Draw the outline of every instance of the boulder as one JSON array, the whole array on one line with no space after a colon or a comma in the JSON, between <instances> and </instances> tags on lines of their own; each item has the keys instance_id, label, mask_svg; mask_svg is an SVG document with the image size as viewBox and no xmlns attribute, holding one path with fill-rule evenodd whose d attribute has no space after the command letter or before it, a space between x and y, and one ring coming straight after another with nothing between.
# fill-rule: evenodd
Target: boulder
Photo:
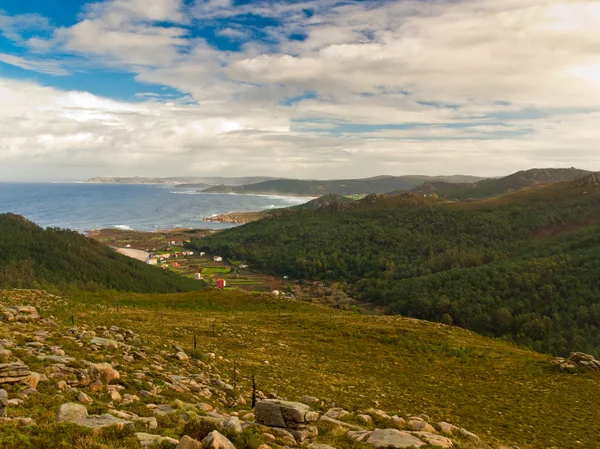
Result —
<instances>
[{"instance_id":1,"label":"boulder","mask_svg":"<svg viewBox=\"0 0 600 449\"><path fill-rule=\"evenodd\" d=\"M373 431L366 441L366 443L377 449L381 449L392 448L396 449L417 448L427 445L423 441L408 432L402 431L395 429L378 429Z\"/></svg>"},{"instance_id":2,"label":"boulder","mask_svg":"<svg viewBox=\"0 0 600 449\"><path fill-rule=\"evenodd\" d=\"M231 417L225 420L221 423L221 426L224 430L236 433L240 433L243 431L241 423L239 418L235 416L231 416Z\"/></svg>"},{"instance_id":3,"label":"boulder","mask_svg":"<svg viewBox=\"0 0 600 449\"><path fill-rule=\"evenodd\" d=\"M0 363L0 384L7 383L15 383L23 381L27 379L32 374L27 365L26 365L21 362L14 362L10 363Z\"/></svg>"},{"instance_id":4,"label":"boulder","mask_svg":"<svg viewBox=\"0 0 600 449\"><path fill-rule=\"evenodd\" d=\"M6 390L2 389L0 389L0 417L6 417L7 415L8 402L9 402L8 398L8 394Z\"/></svg>"},{"instance_id":5,"label":"boulder","mask_svg":"<svg viewBox=\"0 0 600 449\"><path fill-rule=\"evenodd\" d=\"M364 430L362 427L352 424L341 421L330 417L326 415L323 415L320 419L320 421L329 423L339 427L356 431L360 431Z\"/></svg>"},{"instance_id":6,"label":"boulder","mask_svg":"<svg viewBox=\"0 0 600 449\"><path fill-rule=\"evenodd\" d=\"M196 440L186 435L180 439L179 443L176 448L177 449L202 449L202 444Z\"/></svg>"},{"instance_id":7,"label":"boulder","mask_svg":"<svg viewBox=\"0 0 600 449\"><path fill-rule=\"evenodd\" d=\"M115 340L104 338L99 337L95 337L90 340L90 345L93 345L110 349L118 349L119 345L119 343Z\"/></svg>"},{"instance_id":8,"label":"boulder","mask_svg":"<svg viewBox=\"0 0 600 449\"><path fill-rule=\"evenodd\" d=\"M234 445L222 434L215 430L208 434L201 442L203 449L236 449Z\"/></svg>"},{"instance_id":9,"label":"boulder","mask_svg":"<svg viewBox=\"0 0 600 449\"><path fill-rule=\"evenodd\" d=\"M83 405L75 403L65 403L60 406L57 417L57 421L62 422L77 422L83 420L87 418L88 414L86 407Z\"/></svg>"},{"instance_id":10,"label":"boulder","mask_svg":"<svg viewBox=\"0 0 600 449\"><path fill-rule=\"evenodd\" d=\"M78 397L77 395L77 400L83 404L91 404L93 401L91 397L83 392L79 392Z\"/></svg>"},{"instance_id":11,"label":"boulder","mask_svg":"<svg viewBox=\"0 0 600 449\"><path fill-rule=\"evenodd\" d=\"M168 437L164 437L159 435L155 435L141 432L138 432L134 434L138 440L143 448L158 445L162 445L166 443L169 444L169 443L174 447L180 442L175 439Z\"/></svg>"},{"instance_id":12,"label":"boulder","mask_svg":"<svg viewBox=\"0 0 600 449\"><path fill-rule=\"evenodd\" d=\"M273 399L265 399L257 403L255 409L255 418L257 422L268 426L279 427L287 427L291 424L296 423L304 423L314 421L318 418L318 414L311 410L310 406L297 402L291 402Z\"/></svg>"},{"instance_id":13,"label":"boulder","mask_svg":"<svg viewBox=\"0 0 600 449\"><path fill-rule=\"evenodd\" d=\"M106 362L102 363L92 363L89 365L92 371L96 373L102 379L106 382L109 383L120 378L119 372L113 368L111 364Z\"/></svg>"},{"instance_id":14,"label":"boulder","mask_svg":"<svg viewBox=\"0 0 600 449\"><path fill-rule=\"evenodd\" d=\"M420 438L425 441L429 444L433 446L445 448L451 448L454 446L453 441L446 437L435 434L428 432L412 432L412 434Z\"/></svg>"}]
</instances>

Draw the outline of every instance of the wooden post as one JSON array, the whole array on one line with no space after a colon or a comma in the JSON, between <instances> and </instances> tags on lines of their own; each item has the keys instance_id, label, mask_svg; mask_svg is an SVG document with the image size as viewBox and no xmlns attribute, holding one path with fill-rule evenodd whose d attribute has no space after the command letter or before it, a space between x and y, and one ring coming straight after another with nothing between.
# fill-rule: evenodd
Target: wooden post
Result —
<instances>
[{"instance_id":1,"label":"wooden post","mask_svg":"<svg viewBox=\"0 0 600 449\"><path fill-rule=\"evenodd\" d=\"M196 350L197 348L197 338L196 331L194 328L193 333L193 349Z\"/></svg>"},{"instance_id":2,"label":"wooden post","mask_svg":"<svg viewBox=\"0 0 600 449\"><path fill-rule=\"evenodd\" d=\"M253 373L252 378L252 405L251 403L252 408L255 408L256 402L256 387L255 380L255 376Z\"/></svg>"}]
</instances>

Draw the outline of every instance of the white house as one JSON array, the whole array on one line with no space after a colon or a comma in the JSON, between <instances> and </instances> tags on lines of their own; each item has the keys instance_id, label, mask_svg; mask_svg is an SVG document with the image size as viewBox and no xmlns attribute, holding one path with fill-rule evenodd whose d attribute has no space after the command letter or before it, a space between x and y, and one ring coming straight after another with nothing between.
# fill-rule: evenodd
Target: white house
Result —
<instances>
[{"instance_id":1,"label":"white house","mask_svg":"<svg viewBox=\"0 0 600 449\"><path fill-rule=\"evenodd\" d=\"M158 261L159 260L155 257L149 257L146 262L149 265L157 265Z\"/></svg>"},{"instance_id":2,"label":"white house","mask_svg":"<svg viewBox=\"0 0 600 449\"><path fill-rule=\"evenodd\" d=\"M216 262L221 262L223 260L222 257L218 256L214 256L213 259Z\"/></svg>"},{"instance_id":3,"label":"white house","mask_svg":"<svg viewBox=\"0 0 600 449\"><path fill-rule=\"evenodd\" d=\"M205 252L200 252L199 255L201 256L205 256Z\"/></svg>"}]
</instances>

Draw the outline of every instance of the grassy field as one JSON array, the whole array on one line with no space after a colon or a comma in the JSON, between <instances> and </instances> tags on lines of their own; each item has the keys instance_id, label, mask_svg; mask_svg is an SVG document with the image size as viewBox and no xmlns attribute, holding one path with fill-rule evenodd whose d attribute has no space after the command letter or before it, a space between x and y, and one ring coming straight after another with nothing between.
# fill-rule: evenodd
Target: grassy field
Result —
<instances>
[{"instance_id":1,"label":"grassy field","mask_svg":"<svg viewBox=\"0 0 600 449\"><path fill-rule=\"evenodd\" d=\"M551 365L551 358L452 327L398 317L367 316L304 303L237 291L209 291L173 295L150 295L120 294L118 313L112 295L99 294L75 297L70 306L48 311L68 325L73 313L78 324L119 326L134 329L147 341L159 346L175 342L191 353L194 330L198 337L198 351L215 353L223 357L218 368L225 379L232 377L234 360L239 370L240 389L250 391L247 376L256 375L258 388L266 393L274 391L289 399L298 399L303 395L314 395L328 402L333 401L351 410L363 410L372 407L405 414L427 413L434 421L444 420L465 427L489 441L517 445L521 448L597 448L597 432L600 428L600 376L589 373L566 374Z\"/></svg>"}]
</instances>

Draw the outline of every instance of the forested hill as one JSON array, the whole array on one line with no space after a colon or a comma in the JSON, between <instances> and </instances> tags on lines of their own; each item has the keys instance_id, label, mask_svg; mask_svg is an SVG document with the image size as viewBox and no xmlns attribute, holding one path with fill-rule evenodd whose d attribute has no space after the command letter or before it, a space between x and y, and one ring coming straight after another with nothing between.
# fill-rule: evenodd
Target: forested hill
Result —
<instances>
[{"instance_id":1,"label":"forested hill","mask_svg":"<svg viewBox=\"0 0 600 449\"><path fill-rule=\"evenodd\" d=\"M255 268L299 278L345 280L349 285L348 290L354 297L385 306L388 312L459 325L488 335L503 336L541 351L565 354L572 349L600 353L600 175L591 175L576 181L539 185L492 199L459 203L410 195L368 197L351 207L334 210L326 208L288 212L195 241L195 245L200 249L247 261Z\"/></svg>"},{"instance_id":2,"label":"forested hill","mask_svg":"<svg viewBox=\"0 0 600 449\"><path fill-rule=\"evenodd\" d=\"M267 194L303 195L308 196L320 196L332 193L336 193L344 195L356 195L374 193L384 193L397 190L409 190L426 181L465 182L475 182L483 179L472 176L455 175L457 176L380 176L371 178L339 180L314 180L280 179L238 186L215 186L208 188L203 192L216 193Z\"/></svg>"},{"instance_id":3,"label":"forested hill","mask_svg":"<svg viewBox=\"0 0 600 449\"><path fill-rule=\"evenodd\" d=\"M200 283L157 268L119 254L99 243L72 231L49 228L45 230L20 216L11 214L0 214L0 287L32 288L51 285L60 286L70 285L83 289L105 288L126 291L156 293L188 291L200 288Z\"/></svg>"},{"instance_id":4,"label":"forested hill","mask_svg":"<svg viewBox=\"0 0 600 449\"><path fill-rule=\"evenodd\" d=\"M551 168L549 169L533 169L517 172L505 177L499 178L493 178L481 180L475 183L450 183L443 181L428 181L412 189L413 192L423 194L430 194L434 193L439 196L444 198L457 200L476 199L486 198L500 195L536 185L540 183L551 183L575 180L589 175L591 172L574 168Z\"/></svg>"}]
</instances>

